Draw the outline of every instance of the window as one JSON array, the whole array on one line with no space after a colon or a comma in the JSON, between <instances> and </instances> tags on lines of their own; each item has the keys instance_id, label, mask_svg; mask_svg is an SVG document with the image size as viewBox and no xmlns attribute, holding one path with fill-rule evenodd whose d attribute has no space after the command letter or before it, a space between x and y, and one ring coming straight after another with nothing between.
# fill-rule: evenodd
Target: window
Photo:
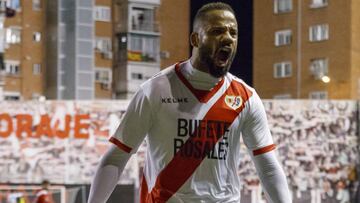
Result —
<instances>
[{"instance_id":1,"label":"window","mask_svg":"<svg viewBox=\"0 0 360 203\"><path fill-rule=\"evenodd\" d=\"M34 100L38 100L40 96L40 94L38 93L32 93L32 99Z\"/></svg>"},{"instance_id":2,"label":"window","mask_svg":"<svg viewBox=\"0 0 360 203\"><path fill-rule=\"evenodd\" d=\"M322 79L323 76L327 76L328 74L328 59L326 58L319 58L315 59L312 59L310 63L310 71L315 78L316 79Z\"/></svg>"},{"instance_id":3,"label":"window","mask_svg":"<svg viewBox=\"0 0 360 203\"><path fill-rule=\"evenodd\" d=\"M107 53L112 51L112 42L110 38L106 38L96 37L95 40L95 49L103 53Z\"/></svg>"},{"instance_id":4,"label":"window","mask_svg":"<svg viewBox=\"0 0 360 203\"><path fill-rule=\"evenodd\" d=\"M18 66L21 64L17 61L7 61L9 60L5 61L5 67L2 68L5 68L1 71L5 71L6 74L13 75L18 75L20 71L20 67Z\"/></svg>"},{"instance_id":5,"label":"window","mask_svg":"<svg viewBox=\"0 0 360 203\"><path fill-rule=\"evenodd\" d=\"M6 29L6 42L10 44L14 44L22 42L21 41L21 28L17 27L10 27Z\"/></svg>"},{"instance_id":6,"label":"window","mask_svg":"<svg viewBox=\"0 0 360 203\"><path fill-rule=\"evenodd\" d=\"M272 98L277 99L291 99L291 94L277 94L279 95L274 95L274 97Z\"/></svg>"},{"instance_id":7,"label":"window","mask_svg":"<svg viewBox=\"0 0 360 203\"><path fill-rule=\"evenodd\" d=\"M41 4L41 0L32 0L32 4L33 10L37 11L41 10L42 6Z\"/></svg>"},{"instance_id":8,"label":"window","mask_svg":"<svg viewBox=\"0 0 360 203\"><path fill-rule=\"evenodd\" d=\"M292 74L292 66L291 62L282 62L274 64L274 78L283 78L290 77Z\"/></svg>"},{"instance_id":9,"label":"window","mask_svg":"<svg viewBox=\"0 0 360 203\"><path fill-rule=\"evenodd\" d=\"M34 75L38 75L41 74L41 64L33 64L33 73Z\"/></svg>"},{"instance_id":10,"label":"window","mask_svg":"<svg viewBox=\"0 0 360 203\"><path fill-rule=\"evenodd\" d=\"M310 92L309 97L311 99L327 99L328 97L328 93L325 91L312 91L314 92Z\"/></svg>"},{"instance_id":11,"label":"window","mask_svg":"<svg viewBox=\"0 0 360 203\"><path fill-rule=\"evenodd\" d=\"M311 0L311 2L310 7L313 8L317 8L326 7L328 4L328 0Z\"/></svg>"},{"instance_id":12,"label":"window","mask_svg":"<svg viewBox=\"0 0 360 203\"><path fill-rule=\"evenodd\" d=\"M110 7L102 6L96 6L94 12L94 19L98 21L102 21L109 22L111 18L111 12Z\"/></svg>"},{"instance_id":13,"label":"window","mask_svg":"<svg viewBox=\"0 0 360 203\"><path fill-rule=\"evenodd\" d=\"M131 10L131 26L132 30L149 31L157 31L157 27L155 26L154 19L155 13L154 9L145 8L133 7Z\"/></svg>"},{"instance_id":14,"label":"window","mask_svg":"<svg viewBox=\"0 0 360 203\"><path fill-rule=\"evenodd\" d=\"M21 9L20 0L7 0L6 2L6 6L9 8L16 10L20 10Z\"/></svg>"},{"instance_id":15,"label":"window","mask_svg":"<svg viewBox=\"0 0 360 203\"><path fill-rule=\"evenodd\" d=\"M34 32L33 35L33 41L38 42L42 41L41 40L41 33L39 32Z\"/></svg>"},{"instance_id":16,"label":"window","mask_svg":"<svg viewBox=\"0 0 360 203\"><path fill-rule=\"evenodd\" d=\"M327 24L318 24L320 25L315 25L310 27L309 30L309 40L312 41L310 42L321 41L329 39L329 25Z\"/></svg>"},{"instance_id":17,"label":"window","mask_svg":"<svg viewBox=\"0 0 360 203\"><path fill-rule=\"evenodd\" d=\"M292 0L274 0L274 13L281 13L290 12L292 9Z\"/></svg>"},{"instance_id":18,"label":"window","mask_svg":"<svg viewBox=\"0 0 360 203\"><path fill-rule=\"evenodd\" d=\"M110 85L112 81L112 73L111 69L107 68L95 68L95 82L97 82Z\"/></svg>"},{"instance_id":19,"label":"window","mask_svg":"<svg viewBox=\"0 0 360 203\"><path fill-rule=\"evenodd\" d=\"M151 62L155 62L159 61L159 52L160 54L159 47L159 39L160 38L156 37L137 35L131 35L129 39L129 46L128 51L129 49L128 56L128 60L133 61Z\"/></svg>"},{"instance_id":20,"label":"window","mask_svg":"<svg viewBox=\"0 0 360 203\"><path fill-rule=\"evenodd\" d=\"M276 46L280 46L289 45L291 43L292 35L292 31L290 30L280 30L275 33L275 44Z\"/></svg>"},{"instance_id":21,"label":"window","mask_svg":"<svg viewBox=\"0 0 360 203\"><path fill-rule=\"evenodd\" d=\"M143 80L143 74L141 73L131 73L131 79L136 80Z\"/></svg>"},{"instance_id":22,"label":"window","mask_svg":"<svg viewBox=\"0 0 360 203\"><path fill-rule=\"evenodd\" d=\"M142 38L143 37L137 36L132 36L130 39L130 50L137 51L142 51L143 47L143 41L147 40Z\"/></svg>"},{"instance_id":23,"label":"window","mask_svg":"<svg viewBox=\"0 0 360 203\"><path fill-rule=\"evenodd\" d=\"M6 9L6 0L0 0L0 9L1 11L5 11Z\"/></svg>"},{"instance_id":24,"label":"window","mask_svg":"<svg viewBox=\"0 0 360 203\"><path fill-rule=\"evenodd\" d=\"M18 92L11 92L5 91L3 95L4 95L4 100L13 101L20 100L21 98L21 94Z\"/></svg>"}]
</instances>

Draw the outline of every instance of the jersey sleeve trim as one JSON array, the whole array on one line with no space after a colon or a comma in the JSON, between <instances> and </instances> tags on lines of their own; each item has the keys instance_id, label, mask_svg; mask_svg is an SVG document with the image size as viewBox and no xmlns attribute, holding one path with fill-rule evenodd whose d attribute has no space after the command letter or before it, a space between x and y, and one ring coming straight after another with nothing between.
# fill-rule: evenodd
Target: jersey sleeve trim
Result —
<instances>
[{"instance_id":1,"label":"jersey sleeve trim","mask_svg":"<svg viewBox=\"0 0 360 203\"><path fill-rule=\"evenodd\" d=\"M114 137L111 137L109 140L109 141L117 146L117 147L126 152L129 153L131 152L132 148L119 141L119 140Z\"/></svg>"},{"instance_id":2,"label":"jersey sleeve trim","mask_svg":"<svg viewBox=\"0 0 360 203\"><path fill-rule=\"evenodd\" d=\"M254 150L253 151L253 155L255 156L263 154L273 150L277 147L276 146L275 144L272 144L267 146Z\"/></svg>"}]
</instances>

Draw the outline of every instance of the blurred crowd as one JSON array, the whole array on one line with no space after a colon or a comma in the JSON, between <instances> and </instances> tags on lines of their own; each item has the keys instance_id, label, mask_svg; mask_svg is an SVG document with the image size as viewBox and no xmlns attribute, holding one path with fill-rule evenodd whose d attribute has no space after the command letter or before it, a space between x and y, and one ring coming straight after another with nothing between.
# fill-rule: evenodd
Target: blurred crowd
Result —
<instances>
[{"instance_id":1,"label":"blurred crowd","mask_svg":"<svg viewBox=\"0 0 360 203\"><path fill-rule=\"evenodd\" d=\"M274 141L277 145L276 151L287 176L293 196L294 202L308 202L312 203L329 202L350 202L358 185L357 178L357 168L359 164L359 143L357 132L359 125L357 103L352 101L303 101L282 102L274 101L264 101L270 127ZM39 121L38 117L46 112L55 120L60 120L67 114L85 113L90 115L89 139L62 139L43 136L37 139L31 138L18 138L14 135L7 138L0 138L0 178L1 182L18 183L39 183L44 179L49 179L52 183L71 184L85 184L90 183L99 159L109 145L108 137L114 133L118 124L126 109L126 103L112 102L81 102L52 102L31 104L27 103L4 106L3 110L10 114L27 113L34 117L34 131ZM241 150L242 156L238 172L241 178L243 194L251 196L252 203L258 203L263 201L263 196L258 178L245 146L243 143ZM146 143L142 143L138 151L137 156L133 156L122 175L120 183L127 184L134 184L138 186L145 159ZM57 124L61 130L65 126L61 122Z\"/></svg>"},{"instance_id":2,"label":"blurred crowd","mask_svg":"<svg viewBox=\"0 0 360 203\"><path fill-rule=\"evenodd\" d=\"M293 196L294 202L309 202L314 203L327 202L331 202L336 199L340 203L350 202L355 195L356 189L358 184L356 167L359 163L359 152L357 132L357 127L358 123L356 103L348 101L338 101L334 102L326 101L310 102L306 101L282 102L282 103L267 101L265 104L268 116L269 124L273 135L274 141L277 145L277 152L282 165L286 173ZM248 156L244 154L240 167L239 173L242 177L244 182L244 190L249 191L259 185L252 165Z\"/></svg>"}]
</instances>

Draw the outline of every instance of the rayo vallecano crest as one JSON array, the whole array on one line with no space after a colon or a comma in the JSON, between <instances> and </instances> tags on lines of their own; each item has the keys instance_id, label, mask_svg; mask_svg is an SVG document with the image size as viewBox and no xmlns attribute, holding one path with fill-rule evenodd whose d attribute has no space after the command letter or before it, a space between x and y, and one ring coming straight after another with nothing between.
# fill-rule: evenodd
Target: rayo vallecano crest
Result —
<instances>
[{"instance_id":1,"label":"rayo vallecano crest","mask_svg":"<svg viewBox=\"0 0 360 203\"><path fill-rule=\"evenodd\" d=\"M239 108L242 104L242 102L243 102L241 97L239 96L226 95L225 97L225 101L226 105L230 107L231 109L235 110Z\"/></svg>"}]
</instances>

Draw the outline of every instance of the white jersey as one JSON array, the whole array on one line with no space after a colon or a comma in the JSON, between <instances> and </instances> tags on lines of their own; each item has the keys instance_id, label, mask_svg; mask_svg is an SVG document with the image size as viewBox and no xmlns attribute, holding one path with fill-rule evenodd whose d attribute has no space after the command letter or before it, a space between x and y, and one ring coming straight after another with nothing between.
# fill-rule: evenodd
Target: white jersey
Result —
<instances>
[{"instance_id":1,"label":"white jersey","mask_svg":"<svg viewBox=\"0 0 360 203\"><path fill-rule=\"evenodd\" d=\"M198 90L194 89L184 76L180 70L184 64L176 64L162 71L151 79L143 84L130 103L127 111L117 131L109 140L121 149L129 153L134 153L145 137L147 144L147 155L141 189L140 202L184 202L188 203L197 202L222 202L227 203L240 202L240 182L237 173L240 157L240 135L242 134L244 142L254 156L270 151L275 148L270 134L264 109L260 99L254 90L248 86L241 80L229 73L210 91Z\"/></svg>"}]
</instances>

